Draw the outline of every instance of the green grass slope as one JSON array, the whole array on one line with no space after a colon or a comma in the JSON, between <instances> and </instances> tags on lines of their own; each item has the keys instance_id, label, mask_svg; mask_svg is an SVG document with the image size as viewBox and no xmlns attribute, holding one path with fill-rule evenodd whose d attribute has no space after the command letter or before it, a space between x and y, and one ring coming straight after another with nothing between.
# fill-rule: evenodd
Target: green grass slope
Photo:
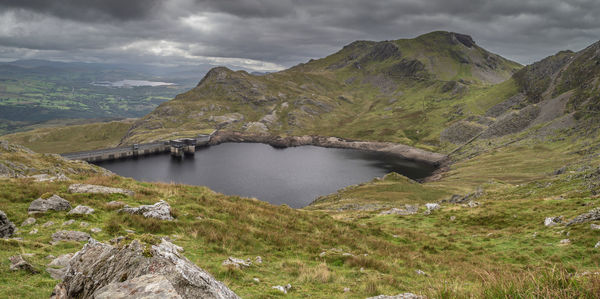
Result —
<instances>
[{"instance_id":1,"label":"green grass slope","mask_svg":"<svg viewBox=\"0 0 600 299\"><path fill-rule=\"evenodd\" d=\"M29 131L0 136L0 140L5 140L9 142L21 145L40 153L63 153L97 149L117 146L121 139L126 133L133 122L132 120L125 120L123 121L117 121L66 126L53 127L36 129Z\"/></svg>"}]
</instances>

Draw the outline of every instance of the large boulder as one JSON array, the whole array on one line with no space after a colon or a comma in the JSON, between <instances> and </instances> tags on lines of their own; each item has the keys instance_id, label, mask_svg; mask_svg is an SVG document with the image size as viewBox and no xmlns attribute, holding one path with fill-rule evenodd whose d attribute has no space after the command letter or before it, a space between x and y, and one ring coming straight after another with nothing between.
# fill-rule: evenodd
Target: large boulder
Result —
<instances>
[{"instance_id":1,"label":"large boulder","mask_svg":"<svg viewBox=\"0 0 600 299\"><path fill-rule=\"evenodd\" d=\"M142 215L147 218L153 218L161 220L167 220L169 221L174 219L171 215L171 209L169 204L165 200L161 200L153 205L144 205L137 207L131 207L127 206L120 210L120 212L124 212L132 214L137 214Z\"/></svg>"},{"instance_id":2,"label":"large boulder","mask_svg":"<svg viewBox=\"0 0 600 299\"><path fill-rule=\"evenodd\" d=\"M69 186L68 191L71 193L89 193L112 194L122 194L130 196L134 196L134 192L130 190L119 188L109 187L96 185L84 184L73 184Z\"/></svg>"},{"instance_id":3,"label":"large boulder","mask_svg":"<svg viewBox=\"0 0 600 299\"><path fill-rule=\"evenodd\" d=\"M15 227L14 223L11 222L3 211L0 211L0 238L6 238L10 237L14 234L15 230L16 227Z\"/></svg>"},{"instance_id":4,"label":"large boulder","mask_svg":"<svg viewBox=\"0 0 600 299\"><path fill-rule=\"evenodd\" d=\"M178 298L170 290L169 285L175 289L177 295L183 298L239 298L236 294L216 279L181 255L182 248L162 239L160 244L154 245L147 245L135 240L126 246L114 247L91 239L86 245L70 259L68 269L63 281L55 287L52 298L109 298L111 294L115 298L129 290L145 291L162 289L167 296L162 298Z\"/></svg>"},{"instance_id":5,"label":"large boulder","mask_svg":"<svg viewBox=\"0 0 600 299\"><path fill-rule=\"evenodd\" d=\"M46 212L50 210L59 211L70 210L71 206L69 202L57 195L53 195L47 199L39 198L31 202L31 203L28 209L29 214L41 213Z\"/></svg>"}]
</instances>

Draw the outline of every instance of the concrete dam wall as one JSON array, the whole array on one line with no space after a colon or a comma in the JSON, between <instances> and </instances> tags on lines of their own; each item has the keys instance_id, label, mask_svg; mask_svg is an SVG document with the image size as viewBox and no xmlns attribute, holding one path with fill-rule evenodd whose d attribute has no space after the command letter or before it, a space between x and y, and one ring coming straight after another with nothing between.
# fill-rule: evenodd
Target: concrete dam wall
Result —
<instances>
[{"instance_id":1,"label":"concrete dam wall","mask_svg":"<svg viewBox=\"0 0 600 299\"><path fill-rule=\"evenodd\" d=\"M197 147L208 146L212 135L201 135L197 137L149 143L137 144L129 146L87 151L76 152L61 154L61 156L71 160L81 160L89 162L96 162L127 158L132 158L140 156L163 153L171 153L172 156L177 157L181 157L186 154L194 154Z\"/></svg>"}]
</instances>

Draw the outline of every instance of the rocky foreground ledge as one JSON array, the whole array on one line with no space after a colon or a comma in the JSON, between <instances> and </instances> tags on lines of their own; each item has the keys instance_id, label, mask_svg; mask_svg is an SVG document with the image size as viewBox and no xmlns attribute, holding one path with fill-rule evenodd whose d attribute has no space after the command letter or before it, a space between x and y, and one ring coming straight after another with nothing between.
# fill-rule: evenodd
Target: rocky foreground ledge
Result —
<instances>
[{"instance_id":1,"label":"rocky foreground ledge","mask_svg":"<svg viewBox=\"0 0 600 299\"><path fill-rule=\"evenodd\" d=\"M118 244L114 246L90 239L83 249L73 255L68 262L64 276L64 280L55 287L51 298L56 299L79 298L204 298L235 299L239 298L235 293L222 283L181 255L182 248L163 239L155 245L150 245L134 240L129 244Z\"/></svg>"},{"instance_id":2,"label":"rocky foreground ledge","mask_svg":"<svg viewBox=\"0 0 600 299\"><path fill-rule=\"evenodd\" d=\"M440 166L449 158L445 155L420 149L406 145L388 142L353 141L335 137L313 136L292 136L284 137L267 134L257 134L237 132L226 132L218 131L211 137L210 144L215 145L228 142L238 142L261 143L269 144L274 147L282 148L309 145L332 148L338 148L353 149L384 153L394 155L405 159L428 163L436 166Z\"/></svg>"}]
</instances>

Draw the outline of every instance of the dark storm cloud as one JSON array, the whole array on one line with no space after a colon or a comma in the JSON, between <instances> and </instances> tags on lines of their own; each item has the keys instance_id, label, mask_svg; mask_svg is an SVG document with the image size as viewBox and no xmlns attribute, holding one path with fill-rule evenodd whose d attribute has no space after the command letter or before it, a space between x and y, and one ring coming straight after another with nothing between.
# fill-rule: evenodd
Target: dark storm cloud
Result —
<instances>
[{"instance_id":1,"label":"dark storm cloud","mask_svg":"<svg viewBox=\"0 0 600 299\"><path fill-rule=\"evenodd\" d=\"M447 30L469 34L484 48L523 63L529 63L564 49L578 50L600 39L600 0L502 0L498 1L444 0L252 0L176 0L154 1L143 0L97 1L70 0L62 1L2 0L0 4L0 59L17 58L21 56L42 58L122 61L153 62L224 64L230 66L260 70L277 69L329 54L357 39L380 40L412 37L434 30Z\"/></svg>"},{"instance_id":2,"label":"dark storm cloud","mask_svg":"<svg viewBox=\"0 0 600 299\"><path fill-rule=\"evenodd\" d=\"M104 21L108 19L128 20L144 18L153 13L155 9L159 7L160 0L1 0L0 7L16 9L22 9L35 11L40 13L49 14L62 18L78 20L89 22Z\"/></svg>"}]
</instances>

